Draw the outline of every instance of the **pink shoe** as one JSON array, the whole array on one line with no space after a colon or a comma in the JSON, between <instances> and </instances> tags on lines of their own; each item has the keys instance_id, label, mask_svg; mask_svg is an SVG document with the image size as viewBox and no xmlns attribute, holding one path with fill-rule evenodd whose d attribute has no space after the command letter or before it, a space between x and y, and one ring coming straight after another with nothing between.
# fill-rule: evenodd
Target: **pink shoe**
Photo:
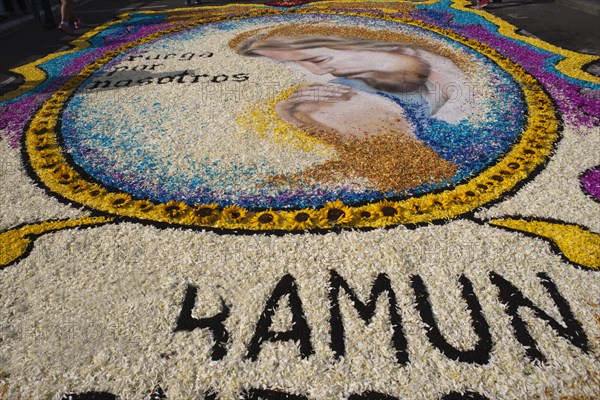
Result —
<instances>
[{"instance_id":1,"label":"pink shoe","mask_svg":"<svg viewBox=\"0 0 600 400\"><path fill-rule=\"evenodd\" d=\"M483 9L485 7L489 5L489 0L480 0L475 8L479 9Z\"/></svg>"},{"instance_id":2,"label":"pink shoe","mask_svg":"<svg viewBox=\"0 0 600 400\"><path fill-rule=\"evenodd\" d=\"M74 28L75 30L80 29L86 27L85 23L78 18L74 23Z\"/></svg>"},{"instance_id":3,"label":"pink shoe","mask_svg":"<svg viewBox=\"0 0 600 400\"><path fill-rule=\"evenodd\" d=\"M61 21L58 27L59 30L61 30L69 35L73 36L77 36L77 34L71 29L70 24L64 21Z\"/></svg>"}]
</instances>

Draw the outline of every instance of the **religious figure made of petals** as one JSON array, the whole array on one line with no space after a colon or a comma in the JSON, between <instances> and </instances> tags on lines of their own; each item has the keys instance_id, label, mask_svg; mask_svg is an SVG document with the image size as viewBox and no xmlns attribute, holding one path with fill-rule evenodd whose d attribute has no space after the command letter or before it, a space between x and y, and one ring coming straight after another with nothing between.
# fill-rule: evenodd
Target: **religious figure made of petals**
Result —
<instances>
[{"instance_id":1,"label":"religious figure made of petals","mask_svg":"<svg viewBox=\"0 0 600 400\"><path fill-rule=\"evenodd\" d=\"M308 78L318 76L320 83L311 83L298 89L287 98L276 105L276 112L283 121L305 132L335 149L337 157L324 163L307 169L301 173L276 177L273 182L310 185L316 182L339 182L345 179L365 178L374 188L383 192L401 192L421 185L447 181L455 175L457 167L417 138L415 118L434 118L447 124L456 124L466 117L467 111L471 106L461 93L460 86L466 79L465 75L450 59L416 47L389 42L333 35L301 34L295 35L288 32L280 35L256 34L242 40L236 46L236 51L244 56L263 57L300 66Z\"/></svg>"}]
</instances>

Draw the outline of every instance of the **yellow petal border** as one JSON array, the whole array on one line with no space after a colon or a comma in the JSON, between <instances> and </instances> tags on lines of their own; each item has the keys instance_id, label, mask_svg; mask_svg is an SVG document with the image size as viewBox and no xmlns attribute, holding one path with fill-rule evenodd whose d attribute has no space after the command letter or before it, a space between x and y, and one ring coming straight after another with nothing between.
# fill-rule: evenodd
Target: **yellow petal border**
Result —
<instances>
[{"instance_id":1,"label":"yellow petal border","mask_svg":"<svg viewBox=\"0 0 600 400\"><path fill-rule=\"evenodd\" d=\"M420 27L448 37L487 56L512 76L521 86L528 109L527 123L519 141L507 155L472 179L451 189L393 202L400 213L394 218L346 218L342 223L323 219L312 229L327 229L343 227L362 228L373 228L404 224L421 224L451 219L470 212L485 204L496 200L519 185L548 159L559 136L560 122L553 102L534 77L490 47L475 40L463 37L451 31L433 26L414 19L384 15L378 18ZM133 199L128 194L105 188L97 183L90 181L68 162L59 145L58 132L60 114L70 96L88 77L121 52L170 34L198 25L232 18L226 11L233 6L215 7L218 12L213 16L200 19L149 35L136 41L125 44L85 67L78 75L71 78L45 102L33 118L25 134L25 153L39 180L52 192L66 199L112 215L147 221L203 228L231 230L257 230L256 224L252 222L257 212L250 210L238 219L220 218L204 223L195 217L195 208L181 204L181 211L173 213L169 205L151 203L146 200ZM277 210L277 224L272 225L273 230L289 230L295 214L295 210ZM262 8L247 8L243 18L250 17L283 14L281 10ZM312 7L295 10L298 13L327 13L327 7L316 5ZM349 14L374 18L371 14L357 12ZM362 207L349 207L353 215L361 215L352 209Z\"/></svg>"}]
</instances>

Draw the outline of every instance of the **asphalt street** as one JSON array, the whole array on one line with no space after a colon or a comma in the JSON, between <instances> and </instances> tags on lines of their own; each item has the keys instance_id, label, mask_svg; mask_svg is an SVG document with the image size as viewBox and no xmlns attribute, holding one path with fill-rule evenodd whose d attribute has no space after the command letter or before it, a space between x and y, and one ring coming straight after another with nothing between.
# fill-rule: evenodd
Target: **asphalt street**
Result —
<instances>
[{"instance_id":1,"label":"asphalt street","mask_svg":"<svg viewBox=\"0 0 600 400\"><path fill-rule=\"evenodd\" d=\"M505 0L500 3L496 2L490 4L485 10L508 21L519 28L522 34L538 37L555 45L568 49L586 53L600 55L600 8L598 0ZM72 37L55 28L47 29L31 15L22 15L18 14L0 22L0 93L12 90L21 83L21 76L10 72L11 69L35 60L46 55L68 47ZM79 0L75 2L78 14L90 28L111 20L119 13L140 10L161 10L183 6L183 0ZM588 66L588 71L600 76L600 61ZM57 0L50 0L54 8L54 15L57 25L59 13ZM202 3L209 5L227 4L231 1L222 0Z\"/></svg>"}]
</instances>

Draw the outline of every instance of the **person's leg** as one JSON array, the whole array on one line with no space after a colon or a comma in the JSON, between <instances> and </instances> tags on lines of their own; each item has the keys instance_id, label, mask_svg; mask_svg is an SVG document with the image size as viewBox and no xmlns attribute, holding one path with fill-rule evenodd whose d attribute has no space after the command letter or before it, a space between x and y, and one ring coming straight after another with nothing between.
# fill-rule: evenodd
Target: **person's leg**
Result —
<instances>
[{"instance_id":1,"label":"person's leg","mask_svg":"<svg viewBox=\"0 0 600 400\"><path fill-rule=\"evenodd\" d=\"M68 10L69 5L66 3L70 0L60 0L60 21L65 23Z\"/></svg>"},{"instance_id":2,"label":"person's leg","mask_svg":"<svg viewBox=\"0 0 600 400\"><path fill-rule=\"evenodd\" d=\"M61 0L61 10L60 8L61 14L61 22L68 22L69 18L69 4L70 0Z\"/></svg>"},{"instance_id":3,"label":"person's leg","mask_svg":"<svg viewBox=\"0 0 600 400\"><path fill-rule=\"evenodd\" d=\"M70 23L72 16L72 0L61 0L61 21L58 27L61 30L70 35L77 35L73 31L71 27Z\"/></svg>"},{"instance_id":4,"label":"person's leg","mask_svg":"<svg viewBox=\"0 0 600 400\"><path fill-rule=\"evenodd\" d=\"M72 10L71 12L73 25L74 29L78 29L82 28L86 26L82 20L78 17L74 8L74 4L72 2Z\"/></svg>"}]
</instances>

